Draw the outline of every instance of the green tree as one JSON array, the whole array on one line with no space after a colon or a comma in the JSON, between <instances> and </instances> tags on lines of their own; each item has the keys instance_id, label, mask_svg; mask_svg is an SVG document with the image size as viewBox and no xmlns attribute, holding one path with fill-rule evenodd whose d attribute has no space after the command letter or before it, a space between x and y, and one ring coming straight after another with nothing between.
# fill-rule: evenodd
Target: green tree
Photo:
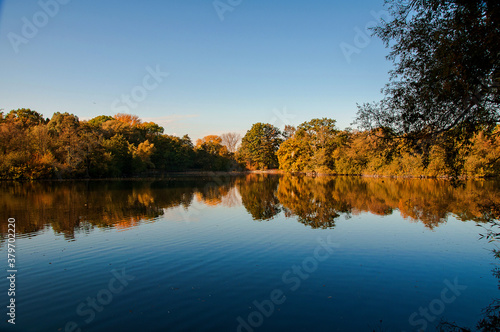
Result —
<instances>
[{"instance_id":1,"label":"green tree","mask_svg":"<svg viewBox=\"0 0 500 332\"><path fill-rule=\"evenodd\" d=\"M243 160L249 168L268 169L277 168L279 165L277 156L277 152L281 143L283 142L282 135L279 129L270 124L256 123L252 127L243 138L239 151L239 158Z\"/></svg>"},{"instance_id":2,"label":"green tree","mask_svg":"<svg viewBox=\"0 0 500 332\"><path fill-rule=\"evenodd\" d=\"M145 122L147 123L142 123L137 126L137 127L142 134L146 139L149 139L155 136L158 136L164 133L164 128L153 122Z\"/></svg>"},{"instance_id":3,"label":"green tree","mask_svg":"<svg viewBox=\"0 0 500 332\"><path fill-rule=\"evenodd\" d=\"M89 125L97 127L100 127L104 122L108 121L113 120L113 117L105 115L101 115L96 117L95 117L88 121Z\"/></svg>"},{"instance_id":4,"label":"green tree","mask_svg":"<svg viewBox=\"0 0 500 332\"><path fill-rule=\"evenodd\" d=\"M43 117L43 115L35 111L28 109L23 108L21 109L13 110L7 114L6 118L11 121L19 121L24 128L29 128L40 124L44 124L47 122Z\"/></svg>"},{"instance_id":5,"label":"green tree","mask_svg":"<svg viewBox=\"0 0 500 332\"><path fill-rule=\"evenodd\" d=\"M151 160L157 170L162 171L182 171L187 170L192 167L195 153L193 149L193 145L188 135L186 135L181 138L169 135L161 135L153 137L152 142L156 148L151 156Z\"/></svg>"},{"instance_id":6,"label":"green tree","mask_svg":"<svg viewBox=\"0 0 500 332\"><path fill-rule=\"evenodd\" d=\"M123 135L117 134L110 139L103 142L104 147L110 156L109 165L109 174L115 177L124 176L129 176L132 172L132 164L133 152L129 147L130 143L125 139Z\"/></svg>"},{"instance_id":7,"label":"green tree","mask_svg":"<svg viewBox=\"0 0 500 332\"><path fill-rule=\"evenodd\" d=\"M338 149L344 144L347 138L344 134L335 127L336 120L325 118L320 119L313 119L298 126L296 130L291 131L292 135L282 144L278 152L278 156L281 169L289 171L314 171L330 173L335 172L335 160L338 159Z\"/></svg>"},{"instance_id":8,"label":"green tree","mask_svg":"<svg viewBox=\"0 0 500 332\"><path fill-rule=\"evenodd\" d=\"M395 68L391 73L391 78L385 89L385 97L380 103L368 104L359 107L357 122L366 129L385 128L398 135L410 134L410 138L429 139L456 128L467 130L471 135L485 125L490 126L500 121L500 42L500 2L493 0L424 0L392 0L387 1L392 19L375 28L374 34L381 38L391 50L388 58L394 62Z\"/></svg>"}]
</instances>

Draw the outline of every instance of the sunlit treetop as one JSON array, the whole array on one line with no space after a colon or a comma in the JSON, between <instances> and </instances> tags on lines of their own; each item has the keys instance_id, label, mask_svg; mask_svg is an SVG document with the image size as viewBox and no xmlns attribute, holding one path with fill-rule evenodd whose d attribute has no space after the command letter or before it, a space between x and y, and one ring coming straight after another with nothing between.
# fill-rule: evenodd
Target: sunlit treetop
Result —
<instances>
[{"instance_id":1,"label":"sunlit treetop","mask_svg":"<svg viewBox=\"0 0 500 332\"><path fill-rule=\"evenodd\" d=\"M141 120L137 115L129 114L119 113L115 115L114 114L114 118L119 121L122 122L129 124L131 126L135 126L141 124L142 121Z\"/></svg>"}]
</instances>

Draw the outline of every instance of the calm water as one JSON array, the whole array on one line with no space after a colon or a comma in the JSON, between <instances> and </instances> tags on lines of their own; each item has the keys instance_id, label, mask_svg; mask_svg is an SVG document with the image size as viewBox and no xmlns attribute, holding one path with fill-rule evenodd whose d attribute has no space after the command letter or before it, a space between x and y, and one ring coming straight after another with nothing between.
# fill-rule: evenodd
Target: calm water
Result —
<instances>
[{"instance_id":1,"label":"calm water","mask_svg":"<svg viewBox=\"0 0 500 332\"><path fill-rule=\"evenodd\" d=\"M2 277L0 286L3 309L1 331L70 331L77 327L84 331L413 331L420 328L432 331L441 319L473 327L492 300L499 297L498 281L491 273L497 262L491 252L495 244L479 239L480 227L497 218L500 204L500 187L496 181L471 181L456 190L448 182L437 180L393 180L389 179L281 177L252 174L240 177L207 176L194 178L180 177L157 181L2 183L0 195L1 243L3 274L7 274L7 248L8 218L16 218L16 326L6 323L8 280Z\"/></svg>"}]
</instances>

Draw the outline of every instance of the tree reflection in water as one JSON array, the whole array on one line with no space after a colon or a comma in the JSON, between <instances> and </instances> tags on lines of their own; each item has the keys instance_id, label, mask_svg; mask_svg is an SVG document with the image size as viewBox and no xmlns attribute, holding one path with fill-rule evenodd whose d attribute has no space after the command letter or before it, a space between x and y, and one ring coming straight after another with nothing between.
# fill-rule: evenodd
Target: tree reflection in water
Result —
<instances>
[{"instance_id":1,"label":"tree reflection in water","mask_svg":"<svg viewBox=\"0 0 500 332\"><path fill-rule=\"evenodd\" d=\"M269 176L262 174L251 174L238 180L237 183L237 187L241 196L242 204L254 220L269 220L273 218L281 212L281 206L276 193L279 183L280 178L277 176Z\"/></svg>"},{"instance_id":2,"label":"tree reflection in water","mask_svg":"<svg viewBox=\"0 0 500 332\"><path fill-rule=\"evenodd\" d=\"M69 240L74 240L77 233L87 233L96 228L111 228L122 230L149 222L161 220L167 209L176 208L189 209L193 202L223 208L243 206L254 221L271 220L281 215L291 220L296 220L311 228L333 228L340 217L346 218L365 213L383 216L399 213L402 218L415 222L422 222L428 229L433 229L446 222L451 215L461 221L474 221L484 226L491 225L484 236L491 240L500 240L500 186L497 180L468 180L463 187L455 188L446 180L399 179L348 177L316 177L249 174L245 176L176 177L164 180L54 182L17 183L11 182L0 183L0 244L6 241L8 218L16 218L16 230L19 235L34 236L49 228ZM500 320L500 300L496 299L484 311L484 315L475 328L482 331L497 331ZM472 331L444 321L439 328L443 331ZM495 276L500 278L500 269L495 269ZM495 256L500 259L500 253L495 250Z\"/></svg>"},{"instance_id":3,"label":"tree reflection in water","mask_svg":"<svg viewBox=\"0 0 500 332\"><path fill-rule=\"evenodd\" d=\"M168 209L180 206L188 210L193 200L210 206L231 207L243 205L254 220L271 220L283 212L284 216L295 219L311 228L334 228L337 218L368 213L383 216L398 213L404 218L414 222L420 222L432 229L447 221L450 214L463 221L471 220L482 223L498 219L500 212L500 187L495 180L468 180L463 187L453 188L447 180L395 179L348 177L327 177L285 176L258 174L249 174L244 176L179 177L163 180L65 182L1 183L0 204L0 228L3 238L7 231L7 218L12 217L16 218L17 233L33 235L49 226L56 232L62 234L68 239L74 239L75 232L88 232L96 227L124 229L146 222L156 221Z\"/></svg>"}]
</instances>

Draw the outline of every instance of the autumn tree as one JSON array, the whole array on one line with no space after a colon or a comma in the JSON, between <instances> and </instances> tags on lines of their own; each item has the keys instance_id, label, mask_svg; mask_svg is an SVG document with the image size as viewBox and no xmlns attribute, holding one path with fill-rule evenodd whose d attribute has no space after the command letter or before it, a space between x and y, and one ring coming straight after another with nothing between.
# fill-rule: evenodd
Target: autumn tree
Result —
<instances>
[{"instance_id":1,"label":"autumn tree","mask_svg":"<svg viewBox=\"0 0 500 332\"><path fill-rule=\"evenodd\" d=\"M196 164L201 168L209 170L215 170L220 171L229 169L230 165L229 153L227 147L222 144L222 137L215 135L209 135L197 140L196 149L197 155L196 160Z\"/></svg>"},{"instance_id":2,"label":"autumn tree","mask_svg":"<svg viewBox=\"0 0 500 332\"><path fill-rule=\"evenodd\" d=\"M469 154L467 155L465 165L465 171L467 175L494 176L500 174L500 124L495 130L491 136L481 130L472 140L473 145Z\"/></svg>"},{"instance_id":3,"label":"autumn tree","mask_svg":"<svg viewBox=\"0 0 500 332\"><path fill-rule=\"evenodd\" d=\"M281 169L291 171L314 171L330 173L335 172L335 160L338 159L338 150L345 142L345 135L335 127L336 120L325 118L320 119L313 119L300 125L295 129L289 132L291 136L282 144L278 152L278 156Z\"/></svg>"},{"instance_id":4,"label":"autumn tree","mask_svg":"<svg viewBox=\"0 0 500 332\"><path fill-rule=\"evenodd\" d=\"M117 121L118 121L129 124L131 126L136 126L142 123L141 119L136 115L131 114L119 113L113 116Z\"/></svg>"},{"instance_id":5,"label":"autumn tree","mask_svg":"<svg viewBox=\"0 0 500 332\"><path fill-rule=\"evenodd\" d=\"M55 112L47 126L54 143L54 154L59 163L59 167L56 167L56 171L62 176L67 173L74 173L78 171L79 165L83 160L82 157L79 133L80 127L79 119L76 115L65 112L66 113Z\"/></svg>"},{"instance_id":6,"label":"autumn tree","mask_svg":"<svg viewBox=\"0 0 500 332\"><path fill-rule=\"evenodd\" d=\"M164 128L157 124L153 122L146 122L138 125L137 127L144 137L148 139L154 136L158 136L164 133Z\"/></svg>"},{"instance_id":7,"label":"autumn tree","mask_svg":"<svg viewBox=\"0 0 500 332\"><path fill-rule=\"evenodd\" d=\"M197 148L201 148L204 144L221 145L222 141L221 137L217 135L208 135L196 141L196 146Z\"/></svg>"},{"instance_id":8,"label":"autumn tree","mask_svg":"<svg viewBox=\"0 0 500 332\"><path fill-rule=\"evenodd\" d=\"M6 118L12 121L19 121L23 127L23 128L27 128L35 126L40 124L44 124L48 122L43 118L43 115L35 111L28 109L23 108L21 109L13 110L7 114Z\"/></svg>"},{"instance_id":9,"label":"autumn tree","mask_svg":"<svg viewBox=\"0 0 500 332\"><path fill-rule=\"evenodd\" d=\"M473 135L483 129L491 130L500 120L500 45L498 41L500 34L500 2L493 0L448 0L389 0L390 20L382 22L373 32L391 49L388 59L393 61L395 67L384 90L385 96L380 102L359 106L357 120L360 127L368 130L382 128L388 136L404 138L409 147L424 156L425 161L432 151L438 149L444 151L445 169L449 170L452 178L460 177L465 161L464 147L470 146Z\"/></svg>"},{"instance_id":10,"label":"autumn tree","mask_svg":"<svg viewBox=\"0 0 500 332\"><path fill-rule=\"evenodd\" d=\"M285 125L285 127L282 133L283 136L285 140L286 140L290 138L294 135L296 131L296 127L295 127L291 125Z\"/></svg>"},{"instance_id":11,"label":"autumn tree","mask_svg":"<svg viewBox=\"0 0 500 332\"><path fill-rule=\"evenodd\" d=\"M2 178L8 178L16 179L25 178L27 170L24 166L29 164L30 157L30 153L28 137L21 121L17 121L15 118L7 116L0 124L0 173Z\"/></svg>"},{"instance_id":12,"label":"autumn tree","mask_svg":"<svg viewBox=\"0 0 500 332\"><path fill-rule=\"evenodd\" d=\"M131 150L133 160L132 161L132 165L134 173L143 172L148 169L152 169L156 167L151 161L151 157L155 150L154 144L146 140L138 145L136 148L134 145L129 146L130 152Z\"/></svg>"}]
</instances>

